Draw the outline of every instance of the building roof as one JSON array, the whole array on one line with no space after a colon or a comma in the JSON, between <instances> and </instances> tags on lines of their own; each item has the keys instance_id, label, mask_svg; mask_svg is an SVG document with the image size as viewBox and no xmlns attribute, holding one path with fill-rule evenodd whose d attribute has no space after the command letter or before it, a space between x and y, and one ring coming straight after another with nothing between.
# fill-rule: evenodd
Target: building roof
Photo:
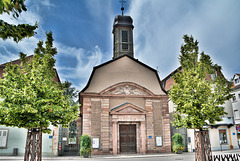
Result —
<instances>
[{"instance_id":1,"label":"building roof","mask_svg":"<svg viewBox=\"0 0 240 161\"><path fill-rule=\"evenodd\" d=\"M172 85L174 82L174 81L172 77L172 76L176 74L177 72L182 71L182 66L179 66L179 67L167 76L162 80L162 84L163 88L167 91L169 91L172 86ZM226 79L222 73L221 70L219 70L216 72L217 76L222 76ZM206 80L210 80L211 78L210 74L207 74L206 79Z\"/></svg>"},{"instance_id":2,"label":"building roof","mask_svg":"<svg viewBox=\"0 0 240 161\"><path fill-rule=\"evenodd\" d=\"M89 86L92 80L94 74L97 69L102 67L106 65L116 61L124 57L128 57L130 59L143 66L149 69L154 72L158 80L158 82L162 90L166 95L167 93L163 87L162 86L157 70L156 70L145 64L134 58L127 55L122 55L124 56L121 56L117 58L106 62L100 65L94 67L89 80L88 80L87 84L80 92L80 93L85 91Z\"/></svg>"},{"instance_id":3,"label":"building roof","mask_svg":"<svg viewBox=\"0 0 240 161\"><path fill-rule=\"evenodd\" d=\"M239 85L235 85L235 83L233 83L231 89L234 90L240 88L240 83ZM239 76L240 78L240 74L236 73L235 73L232 79L234 81L235 76Z\"/></svg>"},{"instance_id":4,"label":"building roof","mask_svg":"<svg viewBox=\"0 0 240 161\"><path fill-rule=\"evenodd\" d=\"M113 30L112 33L114 33L115 28L118 27L129 27L133 29L134 27L132 24L133 22L132 18L130 16L122 15L117 15L114 20L113 26Z\"/></svg>"},{"instance_id":5,"label":"building roof","mask_svg":"<svg viewBox=\"0 0 240 161\"><path fill-rule=\"evenodd\" d=\"M172 72L167 76L163 79L161 83L163 87L165 90L166 91L168 91L171 87L174 82L173 78L171 77L174 75L178 72L182 70L182 68L180 65L177 69Z\"/></svg>"},{"instance_id":6,"label":"building roof","mask_svg":"<svg viewBox=\"0 0 240 161\"><path fill-rule=\"evenodd\" d=\"M9 62L3 63L5 64L0 64L0 78L4 78L3 77L4 70L7 64L12 63L13 65L17 65L15 64L20 65L21 65L21 62L23 62L19 59L14 60ZM56 74L55 78L53 80L57 82L60 82L60 77L59 79L58 73L56 69L57 68L53 68ZM29 60L31 60L33 57L33 55L32 55L25 57Z\"/></svg>"}]
</instances>

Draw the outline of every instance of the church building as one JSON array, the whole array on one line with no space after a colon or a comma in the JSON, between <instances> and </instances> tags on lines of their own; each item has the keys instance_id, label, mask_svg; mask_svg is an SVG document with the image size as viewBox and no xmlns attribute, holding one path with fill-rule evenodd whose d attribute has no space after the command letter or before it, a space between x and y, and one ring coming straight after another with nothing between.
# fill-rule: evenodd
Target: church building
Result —
<instances>
[{"instance_id":1,"label":"church building","mask_svg":"<svg viewBox=\"0 0 240 161\"><path fill-rule=\"evenodd\" d=\"M158 72L154 69L134 58L133 33L133 19L129 16L123 15L119 15L115 17L112 31L114 39L113 50L113 59L107 62L93 68L89 81L83 90L79 93L81 106L81 131L82 135L87 134L92 138L92 146L93 150L92 154L109 154L132 153L137 153L141 154L150 153L162 153L171 152L170 123L168 104L168 96L162 87Z\"/></svg>"}]
</instances>

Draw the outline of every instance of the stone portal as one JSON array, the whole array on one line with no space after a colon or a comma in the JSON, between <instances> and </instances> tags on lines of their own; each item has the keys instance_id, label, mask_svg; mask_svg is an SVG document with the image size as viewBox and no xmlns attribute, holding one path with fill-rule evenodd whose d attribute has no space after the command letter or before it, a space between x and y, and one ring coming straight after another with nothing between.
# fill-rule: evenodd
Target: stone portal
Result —
<instances>
[{"instance_id":1,"label":"stone portal","mask_svg":"<svg viewBox=\"0 0 240 161\"><path fill-rule=\"evenodd\" d=\"M110 113L112 115L113 129L113 154L124 153L128 152L129 153L142 153L142 154L146 153L146 131L145 127L146 121L145 123L146 117L146 111L132 104L128 103L125 103L113 109Z\"/></svg>"}]
</instances>

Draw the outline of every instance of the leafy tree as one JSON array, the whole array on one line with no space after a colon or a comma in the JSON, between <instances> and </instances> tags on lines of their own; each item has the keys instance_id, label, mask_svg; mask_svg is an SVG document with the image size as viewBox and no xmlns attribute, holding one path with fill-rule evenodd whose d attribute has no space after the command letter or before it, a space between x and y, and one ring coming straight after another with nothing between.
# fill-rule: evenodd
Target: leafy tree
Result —
<instances>
[{"instance_id":1,"label":"leafy tree","mask_svg":"<svg viewBox=\"0 0 240 161\"><path fill-rule=\"evenodd\" d=\"M67 81L64 82L60 84L62 89L63 89L64 93L65 96L69 99L71 103L69 104L73 105L71 106L78 105L79 99L78 95L79 91L74 87L72 87L72 83L67 80ZM69 140L70 141L76 142L76 144L78 144L77 133L77 121L75 120L69 123L69 127L67 128Z\"/></svg>"},{"instance_id":2,"label":"leafy tree","mask_svg":"<svg viewBox=\"0 0 240 161\"><path fill-rule=\"evenodd\" d=\"M38 27L37 23L33 26L32 26L28 24L21 24L17 25L9 24L8 23L3 21L4 20L0 20L0 37L4 40L5 40L12 37L15 42L19 42L21 40L26 37L28 38L34 36L35 32L33 31ZM24 3L25 0L1 0L0 3L0 14L6 13L10 15L11 12L14 18L18 18L20 13L23 11L27 11L27 9Z\"/></svg>"},{"instance_id":3,"label":"leafy tree","mask_svg":"<svg viewBox=\"0 0 240 161\"><path fill-rule=\"evenodd\" d=\"M31 60L27 59L26 55L20 52L20 58L22 62L21 66L15 65L10 63L6 65L4 76L4 79L0 79L0 98L2 99L0 103L0 124L8 126L13 126L21 128L32 129L36 128L44 132L51 132L47 129L50 124L56 126L60 124L64 127L67 127L69 123L77 118L78 110L77 105L71 105L71 101L64 94L64 92L53 79L55 76L54 66L55 62L54 56L57 52L56 48L53 48L53 43L52 32L46 33L47 39L45 42L45 48L43 41L39 41L32 57Z\"/></svg>"},{"instance_id":4,"label":"leafy tree","mask_svg":"<svg viewBox=\"0 0 240 161\"><path fill-rule=\"evenodd\" d=\"M57 53L56 48L52 48L52 42L53 40L51 31L45 35L47 35L47 41L45 42L46 48L44 47L42 41L39 42L34 54L32 60L26 60L26 55L20 52L20 56L22 61L21 67L10 63L6 66L4 75L4 79L1 79L0 85L1 91L0 96L3 100L2 99L0 109L1 111L0 118L1 116L0 123L9 126L16 126L20 128L42 128L46 129L51 123L56 126L59 124L63 125L68 125L69 121L70 121L76 118L77 111L77 107L69 105L71 102L64 96L64 92L58 88L57 83L53 79L55 76L55 72L53 69L55 62L54 55Z\"/></svg>"},{"instance_id":5,"label":"leafy tree","mask_svg":"<svg viewBox=\"0 0 240 161\"><path fill-rule=\"evenodd\" d=\"M221 67L216 64L214 65L209 55L205 55L203 51L200 55L200 59L198 59L199 52L198 49L198 41L194 41L195 38L184 35L184 40L185 44L181 46L181 54L179 57L179 61L182 67L182 71L177 73L173 76L175 83L172 87L169 93L170 98L173 102L175 106L176 112L174 115L175 120L172 124L177 127L182 127L198 129L202 129L202 127L208 123L213 124L217 121L221 121L221 116L225 115L224 109L221 105L227 100L231 98L230 92L231 88L231 83L227 82L223 75L218 76L214 79L206 80L207 74L215 74L215 72L221 70Z\"/></svg>"},{"instance_id":6,"label":"leafy tree","mask_svg":"<svg viewBox=\"0 0 240 161\"><path fill-rule=\"evenodd\" d=\"M181 54L179 57L179 61L181 65L182 70L176 73L173 77L175 82L169 92L170 98L173 102L175 106L175 113L173 114L174 118L173 125L178 128L184 127L198 129L198 132L195 132L195 138L201 138L205 137L205 139L198 139L202 141L195 140L195 145L198 145L200 149L196 149L195 153L196 158L202 158L203 160L207 160L207 157L211 159L211 156L206 156L205 149L204 145L208 144L207 148L210 147L206 134L206 132L203 132L203 126L209 124L215 124L215 121L221 121L221 117L225 114L223 105L225 101L229 100L231 97L230 93L231 89L231 84L225 79L223 75L219 75L213 79L206 79L207 75L214 74L222 68L216 64L214 65L209 55L204 54L204 52L200 52L200 59L199 54L198 42L191 36L183 35L184 43L181 47Z\"/></svg>"},{"instance_id":7,"label":"leafy tree","mask_svg":"<svg viewBox=\"0 0 240 161\"><path fill-rule=\"evenodd\" d=\"M66 81L62 83L61 82L61 87L64 91L64 94L68 97L71 102L71 106L72 105L78 104L79 100L78 99L78 95L79 91L75 89L77 88L73 87L72 88L72 83L67 80L68 81Z\"/></svg>"}]
</instances>

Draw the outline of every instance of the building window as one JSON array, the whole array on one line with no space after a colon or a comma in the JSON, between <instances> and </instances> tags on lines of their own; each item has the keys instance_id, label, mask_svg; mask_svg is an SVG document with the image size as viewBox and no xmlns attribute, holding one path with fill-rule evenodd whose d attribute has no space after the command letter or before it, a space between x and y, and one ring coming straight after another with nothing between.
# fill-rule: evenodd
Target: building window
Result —
<instances>
[{"instance_id":1,"label":"building window","mask_svg":"<svg viewBox=\"0 0 240 161\"><path fill-rule=\"evenodd\" d=\"M128 31L126 31L122 30L122 50L128 50Z\"/></svg>"},{"instance_id":2,"label":"building window","mask_svg":"<svg viewBox=\"0 0 240 161\"><path fill-rule=\"evenodd\" d=\"M235 85L239 84L239 78L237 78L235 79L234 80Z\"/></svg>"},{"instance_id":3,"label":"building window","mask_svg":"<svg viewBox=\"0 0 240 161\"><path fill-rule=\"evenodd\" d=\"M236 101L236 97L234 93L232 100L234 101L232 102Z\"/></svg>"},{"instance_id":4,"label":"building window","mask_svg":"<svg viewBox=\"0 0 240 161\"><path fill-rule=\"evenodd\" d=\"M239 92L238 97L240 100L240 94Z\"/></svg>"},{"instance_id":5,"label":"building window","mask_svg":"<svg viewBox=\"0 0 240 161\"><path fill-rule=\"evenodd\" d=\"M216 78L216 74L212 74L210 75L211 79L215 80L214 79Z\"/></svg>"},{"instance_id":6,"label":"building window","mask_svg":"<svg viewBox=\"0 0 240 161\"><path fill-rule=\"evenodd\" d=\"M221 129L220 128L219 133L220 144L227 144L227 134L226 129Z\"/></svg>"},{"instance_id":7,"label":"building window","mask_svg":"<svg viewBox=\"0 0 240 161\"><path fill-rule=\"evenodd\" d=\"M6 148L7 146L7 142L8 130L0 130L0 148Z\"/></svg>"},{"instance_id":8,"label":"building window","mask_svg":"<svg viewBox=\"0 0 240 161\"><path fill-rule=\"evenodd\" d=\"M122 44L122 49L124 50L128 50L128 44Z\"/></svg>"},{"instance_id":9,"label":"building window","mask_svg":"<svg viewBox=\"0 0 240 161\"><path fill-rule=\"evenodd\" d=\"M122 42L128 42L128 31L122 31Z\"/></svg>"},{"instance_id":10,"label":"building window","mask_svg":"<svg viewBox=\"0 0 240 161\"><path fill-rule=\"evenodd\" d=\"M234 115L235 119L239 119L239 111L238 110L234 110Z\"/></svg>"}]
</instances>

